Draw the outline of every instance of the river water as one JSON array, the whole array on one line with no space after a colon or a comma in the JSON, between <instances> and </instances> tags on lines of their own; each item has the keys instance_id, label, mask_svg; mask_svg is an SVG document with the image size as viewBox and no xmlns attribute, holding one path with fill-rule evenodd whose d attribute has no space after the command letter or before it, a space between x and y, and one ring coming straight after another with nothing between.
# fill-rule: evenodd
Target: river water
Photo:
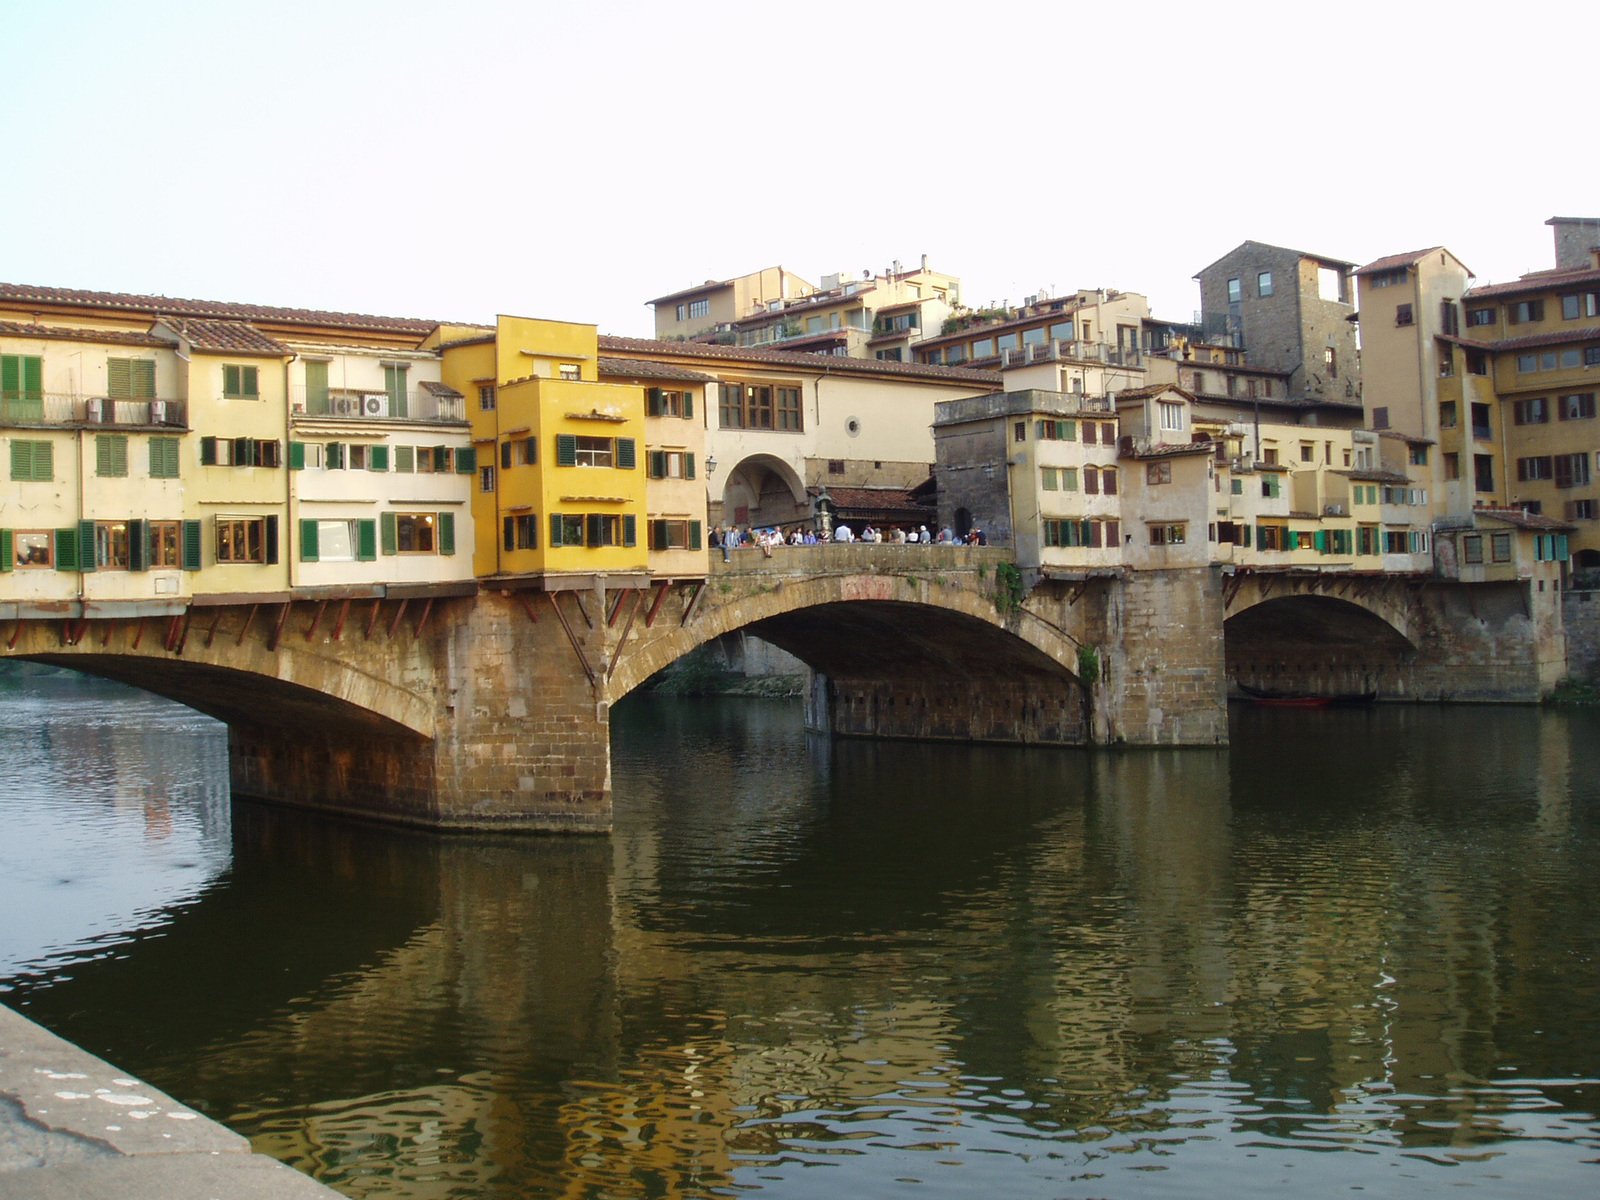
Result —
<instances>
[{"instance_id":1,"label":"river water","mask_svg":"<svg viewBox=\"0 0 1600 1200\"><path fill-rule=\"evenodd\" d=\"M248 1135L257 1146L355 1197L1182 1197L1314 1195L1592 1195L1600 1191L1600 714L1511 708L1235 711L1231 749L1108 753L836 742L806 736L793 704L632 699L613 713L616 832L610 839L437 838L228 803L223 729L186 710L101 682L50 674L0 682L0 1000Z\"/></svg>"}]
</instances>

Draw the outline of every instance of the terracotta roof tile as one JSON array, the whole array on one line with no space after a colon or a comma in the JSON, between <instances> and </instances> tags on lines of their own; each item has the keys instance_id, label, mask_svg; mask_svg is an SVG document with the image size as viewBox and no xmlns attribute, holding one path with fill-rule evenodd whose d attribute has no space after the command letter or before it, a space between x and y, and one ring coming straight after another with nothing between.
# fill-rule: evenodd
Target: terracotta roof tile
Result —
<instances>
[{"instance_id":1,"label":"terracotta roof tile","mask_svg":"<svg viewBox=\"0 0 1600 1200\"><path fill-rule=\"evenodd\" d=\"M1433 253L1443 250L1443 246L1435 246L1419 250L1387 256L1373 261L1355 270L1354 275L1361 275L1390 270L1413 265L1421 259Z\"/></svg>"},{"instance_id":2,"label":"terracotta roof tile","mask_svg":"<svg viewBox=\"0 0 1600 1200\"><path fill-rule=\"evenodd\" d=\"M833 374L852 374L921 379L933 382L968 383L999 388L1001 376L996 372L830 355L819 355L745 347L715 346L698 343L662 341L601 334L598 339L599 349L617 354L649 354L680 358L706 363L718 362L735 363L745 362Z\"/></svg>"},{"instance_id":3,"label":"terracotta roof tile","mask_svg":"<svg viewBox=\"0 0 1600 1200\"><path fill-rule=\"evenodd\" d=\"M1520 508L1513 509L1493 508L1477 508L1473 510L1474 517L1487 517L1524 528L1538 530L1573 529L1574 525L1539 514L1534 514Z\"/></svg>"},{"instance_id":4,"label":"terracotta roof tile","mask_svg":"<svg viewBox=\"0 0 1600 1200\"><path fill-rule=\"evenodd\" d=\"M1593 283L1600 284L1600 269L1585 268L1576 270L1556 270L1532 273L1512 282L1469 289L1463 299L1464 304L1478 300L1552 291L1564 287Z\"/></svg>"},{"instance_id":5,"label":"terracotta roof tile","mask_svg":"<svg viewBox=\"0 0 1600 1200\"><path fill-rule=\"evenodd\" d=\"M714 377L670 364L649 360L611 357L602 355L598 357L598 372L603 377L642 379L658 379L684 382L705 383L714 382Z\"/></svg>"},{"instance_id":6,"label":"terracotta roof tile","mask_svg":"<svg viewBox=\"0 0 1600 1200\"><path fill-rule=\"evenodd\" d=\"M1499 352L1512 351L1564 344L1600 337L1600 325L1592 324L1565 330L1506 339L1486 344L1487 349Z\"/></svg>"},{"instance_id":7,"label":"terracotta roof tile","mask_svg":"<svg viewBox=\"0 0 1600 1200\"><path fill-rule=\"evenodd\" d=\"M4 283L0 283L0 302L19 303L34 302L58 306L108 308L159 315L321 324L356 329L425 335L438 325L440 321L237 303Z\"/></svg>"},{"instance_id":8,"label":"terracotta roof tile","mask_svg":"<svg viewBox=\"0 0 1600 1200\"><path fill-rule=\"evenodd\" d=\"M174 348L176 340L142 332L105 330L77 327L63 327L12 321L0 321L0 335L55 340L66 340L164 348Z\"/></svg>"},{"instance_id":9,"label":"terracotta roof tile","mask_svg":"<svg viewBox=\"0 0 1600 1200\"><path fill-rule=\"evenodd\" d=\"M461 392L441 382L433 381L421 381L418 386L429 394L441 399L458 399L463 398Z\"/></svg>"},{"instance_id":10,"label":"terracotta roof tile","mask_svg":"<svg viewBox=\"0 0 1600 1200\"><path fill-rule=\"evenodd\" d=\"M188 342L194 349L260 356L287 356L292 352L245 321L168 317L161 322Z\"/></svg>"}]
</instances>

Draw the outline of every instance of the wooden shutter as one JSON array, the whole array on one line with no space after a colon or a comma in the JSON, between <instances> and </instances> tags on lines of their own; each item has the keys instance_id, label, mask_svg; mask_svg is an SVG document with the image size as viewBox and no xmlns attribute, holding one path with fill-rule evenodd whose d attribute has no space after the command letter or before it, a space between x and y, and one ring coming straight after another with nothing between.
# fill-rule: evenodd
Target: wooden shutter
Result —
<instances>
[{"instance_id":1,"label":"wooden shutter","mask_svg":"<svg viewBox=\"0 0 1600 1200\"><path fill-rule=\"evenodd\" d=\"M265 562L270 565L279 563L279 531L278 518L275 514L264 517L264 540Z\"/></svg>"},{"instance_id":2,"label":"wooden shutter","mask_svg":"<svg viewBox=\"0 0 1600 1200\"><path fill-rule=\"evenodd\" d=\"M179 439L167 437L152 437L149 441L149 474L151 478L177 478L179 474Z\"/></svg>"},{"instance_id":3,"label":"wooden shutter","mask_svg":"<svg viewBox=\"0 0 1600 1200\"><path fill-rule=\"evenodd\" d=\"M408 445L395 447L395 471L401 473L410 473L414 471L415 457L415 447Z\"/></svg>"},{"instance_id":4,"label":"wooden shutter","mask_svg":"<svg viewBox=\"0 0 1600 1200\"><path fill-rule=\"evenodd\" d=\"M503 519L503 549L508 552L515 550L515 518L506 515Z\"/></svg>"},{"instance_id":5,"label":"wooden shutter","mask_svg":"<svg viewBox=\"0 0 1600 1200\"><path fill-rule=\"evenodd\" d=\"M440 512L438 516L439 542L439 551L441 555L453 556L456 552L455 539L455 514L451 512Z\"/></svg>"},{"instance_id":6,"label":"wooden shutter","mask_svg":"<svg viewBox=\"0 0 1600 1200\"><path fill-rule=\"evenodd\" d=\"M317 520L301 518L299 522L299 538L300 548L299 559L303 562L319 562L319 526Z\"/></svg>"},{"instance_id":7,"label":"wooden shutter","mask_svg":"<svg viewBox=\"0 0 1600 1200\"><path fill-rule=\"evenodd\" d=\"M148 569L150 557L149 548L149 522L143 519L130 519L127 524L128 539L129 569L133 571L143 571Z\"/></svg>"},{"instance_id":8,"label":"wooden shutter","mask_svg":"<svg viewBox=\"0 0 1600 1200\"><path fill-rule=\"evenodd\" d=\"M647 407L647 415L652 416L662 415L664 408L664 393L662 388L651 388L646 391Z\"/></svg>"},{"instance_id":9,"label":"wooden shutter","mask_svg":"<svg viewBox=\"0 0 1600 1200\"><path fill-rule=\"evenodd\" d=\"M107 396L114 398L123 398L131 395L131 360L124 358L107 358Z\"/></svg>"},{"instance_id":10,"label":"wooden shutter","mask_svg":"<svg viewBox=\"0 0 1600 1200\"><path fill-rule=\"evenodd\" d=\"M702 522L698 520L692 520L690 523L690 539L689 550L698 551L702 548Z\"/></svg>"},{"instance_id":11,"label":"wooden shutter","mask_svg":"<svg viewBox=\"0 0 1600 1200\"><path fill-rule=\"evenodd\" d=\"M694 396L691 390L685 389L682 394L682 398L683 410L682 414L684 418L692 418L694 415Z\"/></svg>"},{"instance_id":12,"label":"wooden shutter","mask_svg":"<svg viewBox=\"0 0 1600 1200\"><path fill-rule=\"evenodd\" d=\"M96 475L103 477L125 477L127 473L127 441L124 435L96 434Z\"/></svg>"},{"instance_id":13,"label":"wooden shutter","mask_svg":"<svg viewBox=\"0 0 1600 1200\"><path fill-rule=\"evenodd\" d=\"M434 471L438 473L447 473L451 468L451 448L447 446L434 446L431 451Z\"/></svg>"},{"instance_id":14,"label":"wooden shutter","mask_svg":"<svg viewBox=\"0 0 1600 1200\"><path fill-rule=\"evenodd\" d=\"M637 465L636 456L636 441L631 438L617 438L616 443L616 466L621 469L635 469Z\"/></svg>"},{"instance_id":15,"label":"wooden shutter","mask_svg":"<svg viewBox=\"0 0 1600 1200\"><path fill-rule=\"evenodd\" d=\"M460 474L473 474L476 470L476 447L457 447L454 452L455 464L455 473Z\"/></svg>"},{"instance_id":16,"label":"wooden shutter","mask_svg":"<svg viewBox=\"0 0 1600 1200\"><path fill-rule=\"evenodd\" d=\"M361 519L356 522L357 541L356 548L356 561L367 562L375 561L377 557L377 521L373 519Z\"/></svg>"},{"instance_id":17,"label":"wooden shutter","mask_svg":"<svg viewBox=\"0 0 1600 1200\"><path fill-rule=\"evenodd\" d=\"M633 547L637 545L637 518L635 514L628 513L622 515L622 542L625 547Z\"/></svg>"},{"instance_id":18,"label":"wooden shutter","mask_svg":"<svg viewBox=\"0 0 1600 1200\"><path fill-rule=\"evenodd\" d=\"M660 479L665 477L666 471L666 456L664 451L648 451L647 456L647 477L653 479Z\"/></svg>"},{"instance_id":19,"label":"wooden shutter","mask_svg":"<svg viewBox=\"0 0 1600 1200\"><path fill-rule=\"evenodd\" d=\"M78 569L82 572L93 572L97 565L95 522L81 519L78 523Z\"/></svg>"},{"instance_id":20,"label":"wooden shutter","mask_svg":"<svg viewBox=\"0 0 1600 1200\"><path fill-rule=\"evenodd\" d=\"M186 520L182 522L181 539L181 565L183 570L199 570L202 564L202 529L200 520Z\"/></svg>"},{"instance_id":21,"label":"wooden shutter","mask_svg":"<svg viewBox=\"0 0 1600 1200\"><path fill-rule=\"evenodd\" d=\"M389 468L389 447L385 445L377 445L370 447L368 454L368 469L372 471L387 472Z\"/></svg>"},{"instance_id":22,"label":"wooden shutter","mask_svg":"<svg viewBox=\"0 0 1600 1200\"><path fill-rule=\"evenodd\" d=\"M585 544L591 547L601 546L604 531L603 524L603 514L587 514L585 520Z\"/></svg>"},{"instance_id":23,"label":"wooden shutter","mask_svg":"<svg viewBox=\"0 0 1600 1200\"><path fill-rule=\"evenodd\" d=\"M146 359L131 361L131 395L135 398L152 399L155 395L155 361Z\"/></svg>"},{"instance_id":24,"label":"wooden shutter","mask_svg":"<svg viewBox=\"0 0 1600 1200\"><path fill-rule=\"evenodd\" d=\"M217 438L208 436L200 438L200 459L201 465L217 465Z\"/></svg>"},{"instance_id":25,"label":"wooden shutter","mask_svg":"<svg viewBox=\"0 0 1600 1200\"><path fill-rule=\"evenodd\" d=\"M8 529L0 529L0 573L10 572L13 568L15 555L13 530Z\"/></svg>"},{"instance_id":26,"label":"wooden shutter","mask_svg":"<svg viewBox=\"0 0 1600 1200\"><path fill-rule=\"evenodd\" d=\"M327 445L325 453L325 462L328 469L343 469L345 460L343 443L332 442Z\"/></svg>"},{"instance_id":27,"label":"wooden shutter","mask_svg":"<svg viewBox=\"0 0 1600 1200\"><path fill-rule=\"evenodd\" d=\"M550 530L549 544L552 548L564 545L562 538L562 520L560 514L551 513L549 518Z\"/></svg>"},{"instance_id":28,"label":"wooden shutter","mask_svg":"<svg viewBox=\"0 0 1600 1200\"><path fill-rule=\"evenodd\" d=\"M565 467L576 466L576 436L569 434L557 434L557 465Z\"/></svg>"},{"instance_id":29,"label":"wooden shutter","mask_svg":"<svg viewBox=\"0 0 1600 1200\"><path fill-rule=\"evenodd\" d=\"M383 555L390 556L397 554L397 518L394 512L383 512L381 516L381 551Z\"/></svg>"},{"instance_id":30,"label":"wooden shutter","mask_svg":"<svg viewBox=\"0 0 1600 1200\"><path fill-rule=\"evenodd\" d=\"M695 455L691 452L684 453L684 462L685 468L684 477L691 480L696 478L695 463Z\"/></svg>"},{"instance_id":31,"label":"wooden shutter","mask_svg":"<svg viewBox=\"0 0 1600 1200\"><path fill-rule=\"evenodd\" d=\"M306 390L306 410L309 414L324 415L328 413L329 405L329 366L328 362L306 361L305 366Z\"/></svg>"},{"instance_id":32,"label":"wooden shutter","mask_svg":"<svg viewBox=\"0 0 1600 1200\"><path fill-rule=\"evenodd\" d=\"M648 544L650 549L658 551L667 549L667 521L660 519L649 521L648 526L649 531L648 538Z\"/></svg>"},{"instance_id":33,"label":"wooden shutter","mask_svg":"<svg viewBox=\"0 0 1600 1200\"><path fill-rule=\"evenodd\" d=\"M302 470L305 466L305 446L304 442L290 441L288 445L288 461L290 470Z\"/></svg>"},{"instance_id":34,"label":"wooden shutter","mask_svg":"<svg viewBox=\"0 0 1600 1200\"><path fill-rule=\"evenodd\" d=\"M78 530L73 527L55 531L55 565L57 570L69 571L77 569Z\"/></svg>"}]
</instances>

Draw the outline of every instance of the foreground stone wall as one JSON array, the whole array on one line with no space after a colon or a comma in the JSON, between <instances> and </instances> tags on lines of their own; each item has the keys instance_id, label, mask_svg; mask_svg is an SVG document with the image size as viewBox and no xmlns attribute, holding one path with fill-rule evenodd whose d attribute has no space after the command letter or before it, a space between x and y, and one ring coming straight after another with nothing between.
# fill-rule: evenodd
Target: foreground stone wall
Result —
<instances>
[{"instance_id":1,"label":"foreground stone wall","mask_svg":"<svg viewBox=\"0 0 1600 1200\"><path fill-rule=\"evenodd\" d=\"M1567 669L1570 676L1577 680L1593 682L1600 679L1600 591L1584 590L1565 592L1563 599L1563 614L1567 640Z\"/></svg>"}]
</instances>

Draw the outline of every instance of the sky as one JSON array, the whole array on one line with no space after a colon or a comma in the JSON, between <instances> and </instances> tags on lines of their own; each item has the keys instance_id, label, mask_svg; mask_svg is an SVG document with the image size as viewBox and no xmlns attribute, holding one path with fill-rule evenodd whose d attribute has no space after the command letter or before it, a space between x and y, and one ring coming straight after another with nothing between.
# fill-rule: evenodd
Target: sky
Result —
<instances>
[{"instance_id":1,"label":"sky","mask_svg":"<svg viewBox=\"0 0 1600 1200\"><path fill-rule=\"evenodd\" d=\"M0 235L5 282L478 322L502 313L596 323L603 333L649 336L652 297L779 263L807 279L921 262L957 276L971 306L1102 286L1148 295L1158 316L1186 320L1200 307L1194 274L1248 238L1358 263L1442 243L1488 284L1554 265L1549 216L1600 216L1600 172L1582 115L1581 47L1564 84L1559 62L1571 33L1594 27L1592 0L1553 0L1527 9L1418 2L1112 4L919 2L791 6L739 3L345 0L240 2L0 0L0 45L7 46Z\"/></svg>"}]
</instances>

